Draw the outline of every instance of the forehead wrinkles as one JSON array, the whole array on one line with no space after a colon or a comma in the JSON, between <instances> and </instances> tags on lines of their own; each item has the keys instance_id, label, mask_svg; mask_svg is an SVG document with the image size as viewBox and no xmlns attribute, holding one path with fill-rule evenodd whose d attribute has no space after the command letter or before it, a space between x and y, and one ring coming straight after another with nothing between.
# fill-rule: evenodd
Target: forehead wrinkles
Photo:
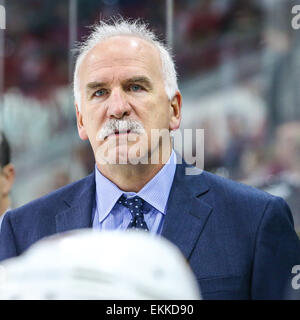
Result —
<instances>
[{"instance_id":1,"label":"forehead wrinkles","mask_svg":"<svg viewBox=\"0 0 300 320\"><path fill-rule=\"evenodd\" d=\"M116 65L96 63L85 69L85 76L81 79L83 79L83 85L87 82L97 81L99 82L110 83L116 81L121 81L126 80L132 78L136 76L144 76L148 78L153 81L159 81L159 73L156 72L157 70L152 71L152 70L148 68L143 65L131 65L128 63L124 63L124 68L118 64Z\"/></svg>"},{"instance_id":2,"label":"forehead wrinkles","mask_svg":"<svg viewBox=\"0 0 300 320\"><path fill-rule=\"evenodd\" d=\"M84 73L81 78L82 88L83 90L88 83L93 82L105 83L110 85L117 84L136 77L144 77L148 78L150 82L155 83L159 86L159 83L164 84L164 82L158 69L154 68L150 69L145 66L141 65L137 66L136 64L132 65L128 65L126 62L123 67L119 65L105 65L101 64L92 64L89 68L85 68Z\"/></svg>"}]
</instances>

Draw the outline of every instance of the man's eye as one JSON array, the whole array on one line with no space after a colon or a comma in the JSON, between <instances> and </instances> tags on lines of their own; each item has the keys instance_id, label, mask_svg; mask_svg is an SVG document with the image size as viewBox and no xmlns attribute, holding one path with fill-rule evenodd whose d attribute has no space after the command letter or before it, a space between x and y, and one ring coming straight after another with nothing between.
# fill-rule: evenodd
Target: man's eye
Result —
<instances>
[{"instance_id":1,"label":"man's eye","mask_svg":"<svg viewBox=\"0 0 300 320\"><path fill-rule=\"evenodd\" d=\"M94 94L94 96L99 97L104 96L107 92L107 90L105 89L101 89L97 90Z\"/></svg>"},{"instance_id":2,"label":"man's eye","mask_svg":"<svg viewBox=\"0 0 300 320\"><path fill-rule=\"evenodd\" d=\"M143 87L142 86L137 84L132 84L134 85L130 85L130 90L136 92L143 90Z\"/></svg>"}]
</instances>

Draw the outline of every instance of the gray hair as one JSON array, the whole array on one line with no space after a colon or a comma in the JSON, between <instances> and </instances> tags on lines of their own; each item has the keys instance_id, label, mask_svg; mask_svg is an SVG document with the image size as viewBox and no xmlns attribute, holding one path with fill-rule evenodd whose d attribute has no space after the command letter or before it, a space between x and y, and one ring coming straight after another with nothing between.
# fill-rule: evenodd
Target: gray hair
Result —
<instances>
[{"instance_id":1,"label":"gray hair","mask_svg":"<svg viewBox=\"0 0 300 320\"><path fill-rule=\"evenodd\" d=\"M80 111L81 99L79 77L79 69L83 60L91 49L96 45L111 37L118 36L134 36L145 40L149 42L158 49L162 64L162 71L164 79L165 88L167 96L171 100L178 89L177 78L174 61L167 47L162 42L158 40L155 34L149 30L147 25L138 20L126 20L122 18L117 20L113 19L111 23L101 21L92 27L92 31L85 41L80 44L77 49L78 53L75 65L74 76L74 82L73 86L75 102L77 103Z\"/></svg>"}]
</instances>

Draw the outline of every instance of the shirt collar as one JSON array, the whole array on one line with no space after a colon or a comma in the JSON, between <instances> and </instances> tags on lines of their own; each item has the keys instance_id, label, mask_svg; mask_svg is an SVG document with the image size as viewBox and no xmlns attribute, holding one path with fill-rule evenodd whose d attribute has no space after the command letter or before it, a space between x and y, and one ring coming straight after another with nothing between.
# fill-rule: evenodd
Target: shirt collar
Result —
<instances>
[{"instance_id":1,"label":"shirt collar","mask_svg":"<svg viewBox=\"0 0 300 320\"><path fill-rule=\"evenodd\" d=\"M96 194L97 207L99 215L99 222L103 221L111 211L116 203L123 193L129 197L137 195L150 204L150 205L163 214L165 214L166 206L176 170L176 161L177 161L175 153L173 149L171 155L168 161L154 177L137 193L131 192L125 192L120 189L112 182L101 174L96 165L95 164Z\"/></svg>"}]
</instances>

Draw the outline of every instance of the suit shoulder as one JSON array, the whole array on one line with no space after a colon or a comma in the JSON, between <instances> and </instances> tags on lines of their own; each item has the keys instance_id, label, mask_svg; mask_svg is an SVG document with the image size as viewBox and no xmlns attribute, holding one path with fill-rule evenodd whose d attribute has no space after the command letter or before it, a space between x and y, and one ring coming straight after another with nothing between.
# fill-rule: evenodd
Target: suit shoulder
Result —
<instances>
[{"instance_id":1,"label":"suit shoulder","mask_svg":"<svg viewBox=\"0 0 300 320\"><path fill-rule=\"evenodd\" d=\"M242 183L233 181L205 171L203 171L202 183L204 181L209 187L209 191L204 197L209 204L216 209L215 212L218 212L218 216L226 217L226 220L221 221L228 221L227 218L231 217L231 221L235 221L240 227L247 225L247 228L256 232L257 228L260 224L263 218L271 218L272 221L285 220L291 225L293 225L293 220L291 212L285 200L280 197L275 196L263 191Z\"/></svg>"},{"instance_id":2,"label":"suit shoulder","mask_svg":"<svg viewBox=\"0 0 300 320\"><path fill-rule=\"evenodd\" d=\"M203 177L208 185L213 189L218 192L222 192L222 194L230 198L232 197L235 198L248 199L252 199L258 201L263 201L263 202L278 198L278 197L274 196L269 193L249 185L226 178L217 175L203 170Z\"/></svg>"},{"instance_id":3,"label":"suit shoulder","mask_svg":"<svg viewBox=\"0 0 300 320\"><path fill-rule=\"evenodd\" d=\"M248 221L249 217L255 221L260 221L266 212L270 210L277 215L283 215L291 219L291 215L290 210L284 199L270 194L266 192L242 183L233 181L227 178L224 178L214 174L204 171L203 173L203 177L210 190L209 202L213 205L217 207L222 211L227 212L227 215L234 215L235 219L238 216Z\"/></svg>"},{"instance_id":4,"label":"suit shoulder","mask_svg":"<svg viewBox=\"0 0 300 320\"><path fill-rule=\"evenodd\" d=\"M24 215L26 212L31 213L36 211L33 209L43 209L45 213L48 208L53 208L53 205L57 204L60 202L65 201L65 199L69 199L76 200L81 194L85 189L91 187L94 182L94 172L86 177L62 187L47 194L41 197L31 201L26 204L19 207L8 212L9 215L13 217L20 215L18 214Z\"/></svg>"}]
</instances>

